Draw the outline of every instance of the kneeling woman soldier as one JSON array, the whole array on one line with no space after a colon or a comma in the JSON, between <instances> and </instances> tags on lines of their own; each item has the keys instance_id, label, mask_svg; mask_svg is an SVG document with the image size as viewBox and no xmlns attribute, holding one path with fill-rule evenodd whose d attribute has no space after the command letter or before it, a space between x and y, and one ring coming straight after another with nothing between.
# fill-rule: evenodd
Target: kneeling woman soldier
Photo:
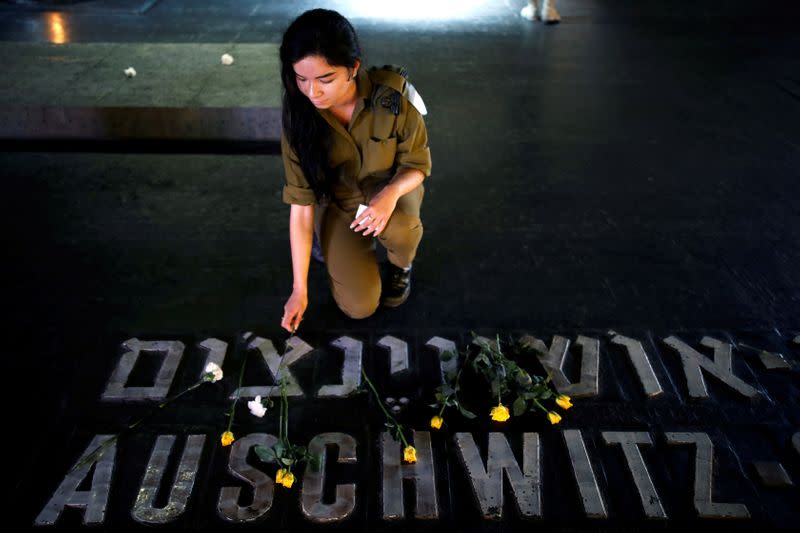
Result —
<instances>
[{"instance_id":1,"label":"kneeling woman soldier","mask_svg":"<svg viewBox=\"0 0 800 533\"><path fill-rule=\"evenodd\" d=\"M373 314L380 303L390 307L401 305L409 295L411 266L423 232L420 216L424 178L430 175L431 163L424 119L425 107L400 68L386 67L366 71L362 68L360 47L354 29L346 19L334 11L317 9L303 13L286 29L280 51L284 92L282 151L286 177L282 200L290 206L290 236L294 283L292 293L285 305L281 327L294 332L302 319L308 303L307 280L315 223L333 297L344 314L360 320ZM388 252L388 276L383 290L373 242L375 237ZM359 204L368 206L357 216Z\"/></svg>"}]
</instances>

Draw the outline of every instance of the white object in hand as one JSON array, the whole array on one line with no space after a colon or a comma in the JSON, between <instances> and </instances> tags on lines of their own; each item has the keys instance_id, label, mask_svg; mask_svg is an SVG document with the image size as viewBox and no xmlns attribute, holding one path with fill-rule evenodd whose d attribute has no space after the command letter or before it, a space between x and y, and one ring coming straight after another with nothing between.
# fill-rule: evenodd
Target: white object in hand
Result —
<instances>
[{"instance_id":1,"label":"white object in hand","mask_svg":"<svg viewBox=\"0 0 800 533\"><path fill-rule=\"evenodd\" d=\"M234 58L230 55L226 53L221 56L221 63L224 65L230 65L234 63Z\"/></svg>"},{"instance_id":2,"label":"white object in hand","mask_svg":"<svg viewBox=\"0 0 800 533\"><path fill-rule=\"evenodd\" d=\"M369 207L363 204L359 204L359 206L356 213L355 219L358 219L365 210ZM367 229L372 229L372 226L368 226ZM371 220L371 217L368 216L368 220Z\"/></svg>"},{"instance_id":3,"label":"white object in hand","mask_svg":"<svg viewBox=\"0 0 800 533\"><path fill-rule=\"evenodd\" d=\"M123 71L128 78L132 78L136 76L136 72L134 68L133 67L129 67Z\"/></svg>"}]
</instances>

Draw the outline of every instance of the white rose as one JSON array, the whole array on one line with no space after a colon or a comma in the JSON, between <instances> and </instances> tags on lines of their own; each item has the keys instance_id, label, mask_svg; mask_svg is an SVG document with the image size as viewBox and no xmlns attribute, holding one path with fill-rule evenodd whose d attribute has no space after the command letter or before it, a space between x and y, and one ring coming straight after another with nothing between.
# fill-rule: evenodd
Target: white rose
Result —
<instances>
[{"instance_id":1,"label":"white rose","mask_svg":"<svg viewBox=\"0 0 800 533\"><path fill-rule=\"evenodd\" d=\"M224 65L229 65L233 64L234 60L234 58L230 55L226 53L221 56L221 63Z\"/></svg>"},{"instance_id":2,"label":"white rose","mask_svg":"<svg viewBox=\"0 0 800 533\"><path fill-rule=\"evenodd\" d=\"M205 373L209 373L213 374L213 378L210 380L213 382L220 381L223 377L223 372L221 368L216 364L212 362L207 365L205 369Z\"/></svg>"},{"instance_id":3,"label":"white rose","mask_svg":"<svg viewBox=\"0 0 800 533\"><path fill-rule=\"evenodd\" d=\"M133 67L129 67L123 71L128 78L132 78L136 76L136 72L134 68Z\"/></svg>"},{"instance_id":4,"label":"white rose","mask_svg":"<svg viewBox=\"0 0 800 533\"><path fill-rule=\"evenodd\" d=\"M261 396L257 396L254 400L248 402L247 404L251 414L260 418L264 416L267 410L263 405L261 401Z\"/></svg>"}]
</instances>

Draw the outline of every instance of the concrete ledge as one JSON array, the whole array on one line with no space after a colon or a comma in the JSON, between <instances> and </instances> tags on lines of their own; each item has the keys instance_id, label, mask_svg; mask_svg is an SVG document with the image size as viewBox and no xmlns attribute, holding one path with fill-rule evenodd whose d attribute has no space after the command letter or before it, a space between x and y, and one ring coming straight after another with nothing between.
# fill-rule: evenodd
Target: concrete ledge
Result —
<instances>
[{"instance_id":1,"label":"concrete ledge","mask_svg":"<svg viewBox=\"0 0 800 533\"><path fill-rule=\"evenodd\" d=\"M128 107L60 107L38 106L0 106L0 139L7 141L47 142L57 139L75 141L185 141L266 142L279 143L281 128L281 113L279 108L218 108Z\"/></svg>"},{"instance_id":2,"label":"concrete ledge","mask_svg":"<svg viewBox=\"0 0 800 533\"><path fill-rule=\"evenodd\" d=\"M222 151L239 153L276 145L280 137L280 87L277 44L157 43L90 43L84 44L0 43L0 50L10 63L0 74L0 136L6 150L25 150L56 149L65 142L74 151L93 151L101 148L116 151L130 151L131 144L148 151L195 151L219 144L226 147ZM223 53L230 53L235 59L233 66L221 65L220 58ZM131 65L138 71L135 77L127 78L123 71ZM200 143L203 147L191 148L192 143Z\"/></svg>"}]
</instances>

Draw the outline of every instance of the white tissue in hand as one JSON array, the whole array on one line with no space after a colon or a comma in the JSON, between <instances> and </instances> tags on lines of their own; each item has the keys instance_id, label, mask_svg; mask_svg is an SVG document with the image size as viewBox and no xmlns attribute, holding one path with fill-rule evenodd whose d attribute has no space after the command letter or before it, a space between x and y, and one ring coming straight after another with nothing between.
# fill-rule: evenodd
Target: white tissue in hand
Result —
<instances>
[{"instance_id":1,"label":"white tissue in hand","mask_svg":"<svg viewBox=\"0 0 800 533\"><path fill-rule=\"evenodd\" d=\"M221 56L221 63L224 65L229 65L233 64L234 60L234 58L230 55L226 53Z\"/></svg>"},{"instance_id":2,"label":"white tissue in hand","mask_svg":"<svg viewBox=\"0 0 800 533\"><path fill-rule=\"evenodd\" d=\"M134 68L133 67L129 67L123 71L128 78L132 78L136 76L136 72Z\"/></svg>"}]
</instances>

